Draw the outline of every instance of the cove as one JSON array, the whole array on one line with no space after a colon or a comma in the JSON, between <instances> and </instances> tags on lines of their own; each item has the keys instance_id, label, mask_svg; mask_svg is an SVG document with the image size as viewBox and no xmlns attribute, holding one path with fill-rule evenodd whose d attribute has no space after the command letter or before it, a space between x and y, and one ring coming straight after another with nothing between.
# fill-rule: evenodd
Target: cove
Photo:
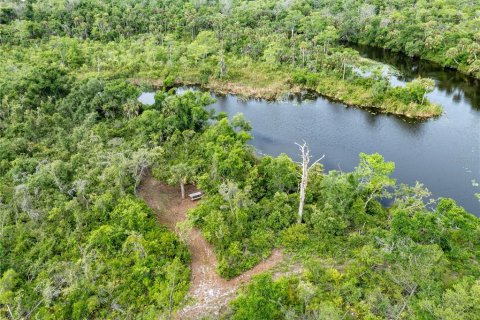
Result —
<instances>
[{"instance_id":1,"label":"cove","mask_svg":"<svg viewBox=\"0 0 480 320\"><path fill-rule=\"evenodd\" d=\"M480 191L480 141L480 85L478 81L456 72L428 62L413 59L379 49L358 46L357 50L365 57L389 64L398 70L399 74L391 78L392 82L400 86L418 76L429 77L435 80L436 84L435 90L428 96L431 101L441 104L446 112L440 118L423 121L417 121L384 114L377 114L357 108L330 101L322 97L306 100L301 97L281 102L270 102L262 100L242 100L232 95L213 95L217 100L211 107L218 112L225 112L230 118L239 113L243 113L252 126L253 139L251 143L260 153L274 156L285 153L298 161L299 152L295 143L304 140L309 144L315 157L325 156L322 162L326 170L352 171L358 163L359 152L372 153L377 152L383 155L387 161L395 161L396 167L393 175L399 183L414 185L416 181L423 183L432 193L433 197L449 197L454 199L468 211L480 217L480 203L474 194ZM144 103L152 103L154 94L145 92L138 99ZM178 94L190 88L179 88Z\"/></svg>"}]
</instances>

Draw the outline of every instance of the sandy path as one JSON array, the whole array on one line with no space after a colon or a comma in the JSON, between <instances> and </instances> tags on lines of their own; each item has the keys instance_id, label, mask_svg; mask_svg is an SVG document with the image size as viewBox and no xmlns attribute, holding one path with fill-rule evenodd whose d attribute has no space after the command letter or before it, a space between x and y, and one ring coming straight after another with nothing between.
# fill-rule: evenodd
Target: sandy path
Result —
<instances>
[{"instance_id":1,"label":"sandy path","mask_svg":"<svg viewBox=\"0 0 480 320\"><path fill-rule=\"evenodd\" d=\"M249 281L253 275L266 271L284 259L282 250L274 250L269 258L261 262L252 269L230 280L223 279L216 273L217 260L212 246L207 242L198 229L193 228L188 235L187 245L191 255L191 284L187 299L193 301L175 314L175 319L200 319L207 316L216 317L226 306L229 301L234 297L237 290L241 285ZM181 200L179 188L168 187L148 175L143 181L137 192L155 212L160 223L164 224L174 232L178 231L175 227L177 223L185 220L187 211L199 202L193 202L188 199ZM194 186L189 186L185 189L187 194L194 191Z\"/></svg>"}]
</instances>

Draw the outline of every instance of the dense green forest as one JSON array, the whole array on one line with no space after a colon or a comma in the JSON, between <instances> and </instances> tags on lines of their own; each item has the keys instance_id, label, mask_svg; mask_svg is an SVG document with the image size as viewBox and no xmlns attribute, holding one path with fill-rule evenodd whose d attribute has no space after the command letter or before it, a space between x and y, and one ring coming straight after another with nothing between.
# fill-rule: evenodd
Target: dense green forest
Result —
<instances>
[{"instance_id":1,"label":"dense green forest","mask_svg":"<svg viewBox=\"0 0 480 320\"><path fill-rule=\"evenodd\" d=\"M398 184L391 176L396 166L378 154L360 154L358 166L352 172L324 171L321 163L311 167L303 218L298 222L300 168L288 155L258 157L249 144L251 127L241 114L231 119L205 108L214 101L208 93L190 92L176 95L175 85L197 83L209 89L271 99L306 88L349 104L418 117L441 114L441 109L424 97L432 89L432 79L417 79L405 87L392 87L377 66L344 45L346 41L377 45L432 60L480 77L480 4L476 1L351 0L285 1L167 1L30 0L0 3L0 319L169 319L183 303L190 283L190 256L183 241L156 221L153 212L135 193L147 171L159 180L170 184L193 183L206 193L201 203L189 213L189 219L213 246L219 261L218 273L229 279L256 265L276 247L284 247L295 265L300 264L302 271L277 278L268 273L259 276L242 290L223 317L233 319L478 319L480 304L480 220L449 199L430 200L430 193L420 184L409 186ZM158 88L153 106L143 105L136 100L141 90ZM365 68L373 74L365 78L356 70ZM380 199L392 199L391 207L382 207Z\"/></svg>"},{"instance_id":2,"label":"dense green forest","mask_svg":"<svg viewBox=\"0 0 480 320\"><path fill-rule=\"evenodd\" d=\"M338 40L364 43L383 47L428 59L480 76L480 3L470 0L439 0L433 1L399 0L390 1L380 0L321 0L299 1L290 0L280 1L237 1L233 0L211 1L206 0L184 1L143 1L115 0L102 2L93 0L77 1L29 0L3 5L0 17L2 43L18 44L26 41L56 36L103 41L116 41L141 34L155 35L158 41L172 41L179 38L193 40L200 32L208 30L215 32L215 36L223 46L222 50L248 56L255 60L262 58L272 61L286 61L310 65L315 58L315 51L325 51ZM198 59L207 52L197 51L193 54ZM215 45L206 50L215 50Z\"/></svg>"},{"instance_id":3,"label":"dense green forest","mask_svg":"<svg viewBox=\"0 0 480 320\"><path fill-rule=\"evenodd\" d=\"M361 76L357 71L370 63L358 56L357 52L341 45L346 41L377 45L430 59L479 77L479 4L474 1L444 1L428 2L406 1L253 1L152 1L144 2L118 0L106 2L94 1L47 1L23 1L2 5L0 19L0 40L6 53L2 72L10 73L21 65L23 69L39 56L59 62L68 69L86 77L96 74L123 76L139 81L150 81L170 79L179 83L197 83L216 90L266 98L275 98L307 88L318 93L351 105L375 108L383 112L402 114L414 117L428 117L441 115L441 108L423 97L433 87L428 79L419 79L411 83L408 88L392 88L382 73L377 70L368 77Z\"/></svg>"}]
</instances>

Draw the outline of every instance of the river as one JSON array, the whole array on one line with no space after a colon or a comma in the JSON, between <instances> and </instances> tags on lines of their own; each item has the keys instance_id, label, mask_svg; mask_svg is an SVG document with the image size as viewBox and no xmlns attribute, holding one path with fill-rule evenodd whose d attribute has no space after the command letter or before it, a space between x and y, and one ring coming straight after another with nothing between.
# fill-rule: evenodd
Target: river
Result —
<instances>
[{"instance_id":1,"label":"river","mask_svg":"<svg viewBox=\"0 0 480 320\"><path fill-rule=\"evenodd\" d=\"M326 156L322 161L327 171L332 169L351 171L358 163L359 152L372 153L377 152L383 155L387 161L395 161L396 167L393 175L399 183L406 183L412 185L417 181L422 182L432 193L434 197L449 197L454 199L468 211L480 217L480 203L474 194L480 191L480 107L480 82L453 70L449 70L430 62L410 58L397 53L371 47L355 46L362 56L390 65L399 71L398 75L391 77L391 82L396 85L402 85L418 76L433 78L436 84L435 90L428 95L431 101L441 104L446 113L439 118L423 121L408 120L391 115L377 114L331 101L321 97L310 100L295 99L284 102L270 102L262 100L251 100L243 101L231 95L220 96L214 95L218 101L211 106L219 112L226 112L230 118L241 111L252 126L253 144L260 154L278 155L285 152L295 159L299 159L299 151L295 143L304 140L309 144L315 157ZM139 99L145 103L153 102L153 93L143 93Z\"/></svg>"}]
</instances>

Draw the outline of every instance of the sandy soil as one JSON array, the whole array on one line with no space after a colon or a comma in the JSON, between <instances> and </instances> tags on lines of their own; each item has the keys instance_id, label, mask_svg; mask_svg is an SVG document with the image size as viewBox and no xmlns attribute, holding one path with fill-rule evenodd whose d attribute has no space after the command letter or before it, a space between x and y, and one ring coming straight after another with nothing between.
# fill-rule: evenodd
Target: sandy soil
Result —
<instances>
[{"instance_id":1,"label":"sandy soil","mask_svg":"<svg viewBox=\"0 0 480 320\"><path fill-rule=\"evenodd\" d=\"M213 248L205 239L197 228L192 228L187 237L187 245L191 255L191 284L187 298L190 303L187 304L175 314L175 319L200 319L207 316L215 318L225 309L229 301L235 297L235 293L240 286L250 280L252 276L268 270L283 260L283 251L278 249L274 250L269 258L261 262L252 269L233 279L227 280L219 276L216 271L217 261ZM155 212L159 221L173 231L179 233L176 227L177 223L185 221L187 211L199 204L188 199L181 199L180 189L165 185L147 175L138 189L138 193ZM187 186L186 194L196 191L194 186Z\"/></svg>"}]
</instances>

